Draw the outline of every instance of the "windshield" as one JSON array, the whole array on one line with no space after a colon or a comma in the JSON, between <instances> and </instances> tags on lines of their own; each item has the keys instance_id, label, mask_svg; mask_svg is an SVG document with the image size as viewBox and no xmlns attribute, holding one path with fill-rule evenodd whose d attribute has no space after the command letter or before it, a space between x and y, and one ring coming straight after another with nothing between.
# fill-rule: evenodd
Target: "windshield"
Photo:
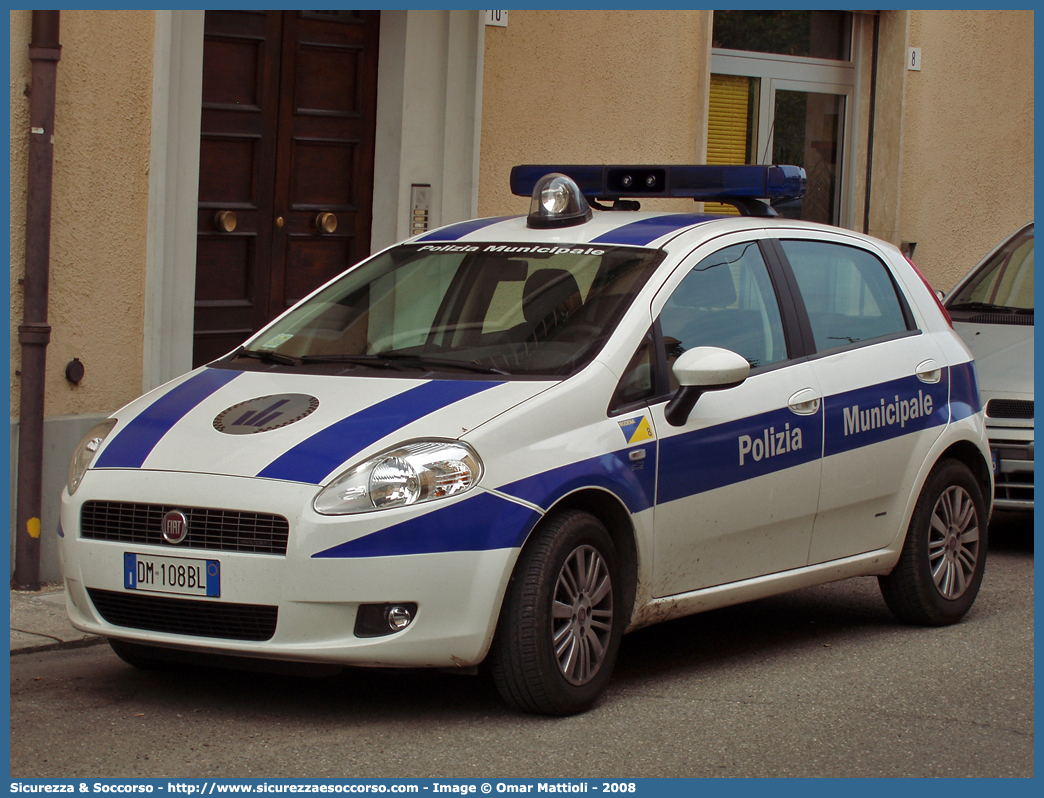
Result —
<instances>
[{"instance_id":1,"label":"windshield","mask_svg":"<svg viewBox=\"0 0 1044 798\"><path fill-rule=\"evenodd\" d=\"M972 278L948 302L949 309L992 309L1022 311L1033 311L1034 305L1033 288L1033 260L1034 246L1033 227L1016 236L990 258Z\"/></svg>"},{"instance_id":2,"label":"windshield","mask_svg":"<svg viewBox=\"0 0 1044 798\"><path fill-rule=\"evenodd\" d=\"M274 368L314 368L327 373L368 369L403 371L471 372L519 376L568 376L594 358L663 255L659 250L581 245L483 243L479 244L414 244L397 247L350 271L249 342L226 362L240 367L248 357Z\"/></svg>"}]
</instances>

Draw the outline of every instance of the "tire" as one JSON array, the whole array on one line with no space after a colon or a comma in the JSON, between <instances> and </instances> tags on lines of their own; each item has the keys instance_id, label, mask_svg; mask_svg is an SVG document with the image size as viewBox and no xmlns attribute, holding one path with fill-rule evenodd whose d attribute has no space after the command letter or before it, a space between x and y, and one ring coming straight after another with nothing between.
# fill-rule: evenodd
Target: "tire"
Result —
<instances>
[{"instance_id":1,"label":"tire","mask_svg":"<svg viewBox=\"0 0 1044 798\"><path fill-rule=\"evenodd\" d=\"M986 509L980 486L967 465L955 460L943 460L933 469L924 485L913 514L899 561L890 575L879 578L879 584L886 603L893 614L902 621L922 625L942 626L960 621L973 605L983 577L988 546Z\"/></svg>"},{"instance_id":2,"label":"tire","mask_svg":"<svg viewBox=\"0 0 1044 798\"><path fill-rule=\"evenodd\" d=\"M173 663L161 656L157 656L158 649L156 647L109 638L108 643L115 654L127 664L139 670L152 671L164 671L173 667Z\"/></svg>"},{"instance_id":3,"label":"tire","mask_svg":"<svg viewBox=\"0 0 1044 798\"><path fill-rule=\"evenodd\" d=\"M491 670L498 690L508 704L521 711L550 715L570 715L588 708L604 690L611 676L626 621L622 614L625 604L616 550L608 533L599 520L586 512L566 511L551 517L521 554L508 588L490 658Z\"/></svg>"}]
</instances>

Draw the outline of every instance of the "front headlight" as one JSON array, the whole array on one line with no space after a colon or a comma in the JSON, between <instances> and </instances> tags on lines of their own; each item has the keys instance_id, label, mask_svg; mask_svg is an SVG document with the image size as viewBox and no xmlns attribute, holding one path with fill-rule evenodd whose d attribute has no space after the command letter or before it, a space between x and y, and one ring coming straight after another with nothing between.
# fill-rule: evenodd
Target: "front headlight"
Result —
<instances>
[{"instance_id":1,"label":"front headlight","mask_svg":"<svg viewBox=\"0 0 1044 798\"><path fill-rule=\"evenodd\" d=\"M375 456L341 474L316 496L313 506L318 513L326 515L352 514L410 505L460 494L475 486L481 475L481 461L473 449L464 442L446 440L413 442Z\"/></svg>"},{"instance_id":2,"label":"front headlight","mask_svg":"<svg viewBox=\"0 0 1044 798\"><path fill-rule=\"evenodd\" d=\"M67 487L70 496L74 494L87 470L104 441L117 422L117 419L108 419L93 427L81 440L75 450L70 466Z\"/></svg>"}]
</instances>

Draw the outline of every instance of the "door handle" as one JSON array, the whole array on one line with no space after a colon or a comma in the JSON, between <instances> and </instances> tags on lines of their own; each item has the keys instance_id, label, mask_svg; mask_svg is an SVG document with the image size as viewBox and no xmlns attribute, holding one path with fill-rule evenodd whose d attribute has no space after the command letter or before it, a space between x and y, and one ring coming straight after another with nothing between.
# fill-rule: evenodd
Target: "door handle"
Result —
<instances>
[{"instance_id":1,"label":"door handle","mask_svg":"<svg viewBox=\"0 0 1044 798\"><path fill-rule=\"evenodd\" d=\"M821 399L817 392L810 388L805 388L792 395L788 401L788 406L792 412L798 415L807 416L816 414L820 410Z\"/></svg>"},{"instance_id":2,"label":"door handle","mask_svg":"<svg viewBox=\"0 0 1044 798\"><path fill-rule=\"evenodd\" d=\"M942 369L938 363L931 358L919 364L915 370L916 376L923 382L929 384L936 384L940 382Z\"/></svg>"},{"instance_id":3,"label":"door handle","mask_svg":"<svg viewBox=\"0 0 1044 798\"><path fill-rule=\"evenodd\" d=\"M321 212L316 216L315 223L316 229L321 233L332 233L336 231L337 227L337 219L336 215L330 212Z\"/></svg>"},{"instance_id":4,"label":"door handle","mask_svg":"<svg viewBox=\"0 0 1044 798\"><path fill-rule=\"evenodd\" d=\"M225 210L219 211L215 214L214 221L215 227L220 231L230 233L236 229L237 223L237 217L234 211Z\"/></svg>"}]
</instances>

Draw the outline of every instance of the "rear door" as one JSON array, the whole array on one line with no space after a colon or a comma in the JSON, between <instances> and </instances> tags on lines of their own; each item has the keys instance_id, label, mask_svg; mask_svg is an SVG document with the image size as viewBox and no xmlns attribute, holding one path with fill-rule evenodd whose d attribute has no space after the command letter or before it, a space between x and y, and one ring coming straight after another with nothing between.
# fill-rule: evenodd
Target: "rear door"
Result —
<instances>
[{"instance_id":1,"label":"rear door","mask_svg":"<svg viewBox=\"0 0 1044 798\"><path fill-rule=\"evenodd\" d=\"M885 253L848 237L792 233L772 243L796 289L799 317L814 350L808 363L824 396L824 451L822 484L808 561L811 565L869 551L888 545L896 536L915 476L949 419L949 376L942 353L930 336L920 333L909 305L887 267Z\"/></svg>"}]
</instances>

